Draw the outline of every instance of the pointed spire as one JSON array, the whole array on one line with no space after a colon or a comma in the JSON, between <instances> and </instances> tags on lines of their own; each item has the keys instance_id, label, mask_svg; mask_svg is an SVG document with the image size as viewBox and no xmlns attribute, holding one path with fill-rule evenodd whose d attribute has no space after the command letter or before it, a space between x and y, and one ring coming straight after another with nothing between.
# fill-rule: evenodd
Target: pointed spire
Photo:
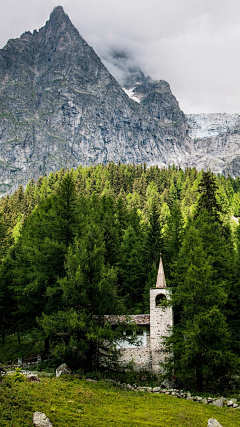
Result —
<instances>
[{"instance_id":1,"label":"pointed spire","mask_svg":"<svg viewBox=\"0 0 240 427\"><path fill-rule=\"evenodd\" d=\"M162 260L161 256L163 255L161 253L160 255L160 259L158 273L156 285L156 288L165 288L167 287L166 284L164 272Z\"/></svg>"}]
</instances>

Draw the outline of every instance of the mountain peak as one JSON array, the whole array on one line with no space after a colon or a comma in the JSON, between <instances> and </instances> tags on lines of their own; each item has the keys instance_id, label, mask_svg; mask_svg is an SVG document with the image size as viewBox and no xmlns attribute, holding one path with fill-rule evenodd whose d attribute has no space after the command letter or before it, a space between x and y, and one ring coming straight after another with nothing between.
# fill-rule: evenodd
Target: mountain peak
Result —
<instances>
[{"instance_id":1,"label":"mountain peak","mask_svg":"<svg viewBox=\"0 0 240 427\"><path fill-rule=\"evenodd\" d=\"M181 143L185 144L185 123L183 119L175 125L176 101L169 97L161 101L161 95L148 97L148 92L144 93L148 103L144 102L143 107L130 100L93 50L81 36L61 6L57 6L52 12L49 19L43 27L31 33L27 32L21 38L11 41L5 49L0 50L0 161L0 195L4 191L12 191L21 183L25 185L30 177L37 180L39 175L67 167L71 168L83 165L113 162L157 164L162 166L172 161L176 164L178 151L183 158ZM122 70L134 75L139 87L146 79L130 56L121 52L115 53L116 61L122 66ZM148 107L152 102L153 108Z\"/></svg>"},{"instance_id":2,"label":"mountain peak","mask_svg":"<svg viewBox=\"0 0 240 427\"><path fill-rule=\"evenodd\" d=\"M72 23L71 22L68 16L64 11L63 7L61 6L56 6L53 10L51 14L50 15L50 23L54 23L52 22L59 24L64 21L70 23Z\"/></svg>"}]
</instances>

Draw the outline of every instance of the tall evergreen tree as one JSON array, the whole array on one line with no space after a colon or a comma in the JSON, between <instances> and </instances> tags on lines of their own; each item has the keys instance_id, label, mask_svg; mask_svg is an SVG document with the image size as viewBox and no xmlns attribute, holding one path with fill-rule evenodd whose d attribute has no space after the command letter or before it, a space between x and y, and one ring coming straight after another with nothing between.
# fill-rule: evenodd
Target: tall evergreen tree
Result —
<instances>
[{"instance_id":1,"label":"tall evergreen tree","mask_svg":"<svg viewBox=\"0 0 240 427\"><path fill-rule=\"evenodd\" d=\"M181 246L183 234L183 219L181 211L180 202L176 201L173 205L170 215L167 220L166 227L166 231L164 237L164 267L165 273L167 278L171 280L172 278L172 270L178 257Z\"/></svg>"},{"instance_id":2,"label":"tall evergreen tree","mask_svg":"<svg viewBox=\"0 0 240 427\"><path fill-rule=\"evenodd\" d=\"M230 329L228 323L228 316L231 305L229 298L232 291L234 263L234 251L229 227L223 223L223 210L216 198L217 185L214 176L208 172L203 174L199 187L199 198L195 216L189 224L184 237L178 260L175 266L175 286L173 296L173 302L176 314L173 336L170 341L174 343L175 369L179 376L183 381L187 379L186 365L191 373L190 377L194 378L194 371L197 389L201 390L203 386L232 371L239 362L237 355L232 352Z\"/></svg>"},{"instance_id":3,"label":"tall evergreen tree","mask_svg":"<svg viewBox=\"0 0 240 427\"><path fill-rule=\"evenodd\" d=\"M129 225L124 234L120 248L119 267L120 270L119 275L121 286L121 294L125 299L127 308L130 313L141 312L142 308L142 296L144 288L144 279L143 256L142 246L143 240L140 233L137 234L131 224Z\"/></svg>"},{"instance_id":4,"label":"tall evergreen tree","mask_svg":"<svg viewBox=\"0 0 240 427\"><path fill-rule=\"evenodd\" d=\"M69 244L73 242L74 236L76 232L76 207L75 190L71 173L66 173L60 182L55 194L41 200L40 204L33 211L24 224L21 235L13 251L14 261L12 284L11 285L18 305L18 309L22 315L22 330L27 329L31 326L36 325L36 315L40 315L42 311L49 312L61 302L56 298L54 301L48 298L48 289L54 286L58 277L64 276L64 260Z\"/></svg>"},{"instance_id":5,"label":"tall evergreen tree","mask_svg":"<svg viewBox=\"0 0 240 427\"><path fill-rule=\"evenodd\" d=\"M214 280L214 268L211 264L211 259L206 257L204 246L199 230L191 226L188 231L179 254L179 258L176 268L176 280L177 286L173 291L173 297L172 302L177 314L178 320L173 329L173 333L167 342L172 344L172 349L174 360L174 373L184 386L191 385L200 391L204 388L216 386L219 378L234 372L238 365L239 361L235 354L231 351L231 334L224 311L228 296L224 280L218 281Z\"/></svg>"},{"instance_id":6,"label":"tall evergreen tree","mask_svg":"<svg viewBox=\"0 0 240 427\"><path fill-rule=\"evenodd\" d=\"M220 221L219 212L223 212L222 205L221 207L217 200L216 193L218 186L216 180L213 174L209 171L205 172L203 170L202 174L202 178L198 186L199 198L197 204L197 210L196 217L201 213L206 210L211 217L215 220Z\"/></svg>"},{"instance_id":7,"label":"tall evergreen tree","mask_svg":"<svg viewBox=\"0 0 240 427\"><path fill-rule=\"evenodd\" d=\"M108 339L109 343L109 350L111 350L111 343L116 339L110 326L104 319L104 314L115 314L122 310L123 308L117 295L117 277L116 270L105 263L105 246L102 233L99 226L93 223L88 223L85 228L80 240L76 239L73 246L69 248L66 258L66 276L58 280L58 286L52 294L52 299L57 294L61 295L62 304L60 309L45 314L38 320L46 334L50 334L52 339L60 338L62 342L60 350L67 357L74 353L74 349L78 349L85 366L90 370L93 368L96 355L102 347L105 351L107 346L103 343Z\"/></svg>"}]
</instances>

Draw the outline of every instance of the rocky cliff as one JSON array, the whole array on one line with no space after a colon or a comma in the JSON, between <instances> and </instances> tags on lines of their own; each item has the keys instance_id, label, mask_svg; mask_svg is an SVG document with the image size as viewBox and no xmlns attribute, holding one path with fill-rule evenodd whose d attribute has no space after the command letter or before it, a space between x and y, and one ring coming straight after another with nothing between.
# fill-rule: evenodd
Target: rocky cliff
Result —
<instances>
[{"instance_id":1,"label":"rocky cliff","mask_svg":"<svg viewBox=\"0 0 240 427\"><path fill-rule=\"evenodd\" d=\"M191 156L188 157L184 166L197 167L197 169L209 169L216 173L218 173L235 177L240 175L240 114L193 114L191 115L187 115L188 127L188 133L192 142L192 147Z\"/></svg>"},{"instance_id":2,"label":"rocky cliff","mask_svg":"<svg viewBox=\"0 0 240 427\"><path fill-rule=\"evenodd\" d=\"M10 40L4 48L0 50L0 194L13 191L21 184L26 185L30 178L36 179L41 175L64 168L110 162L139 163L144 162L148 165L167 166L174 163L183 167L193 166L235 176L240 175L240 115L184 115L168 83L162 80L157 81L145 76L140 68L128 61L125 54L113 53L111 60L126 73L124 82L119 82L112 76L94 51L81 36L61 7L56 7L44 27L37 31L24 33L19 39Z\"/></svg>"},{"instance_id":3,"label":"rocky cliff","mask_svg":"<svg viewBox=\"0 0 240 427\"><path fill-rule=\"evenodd\" d=\"M109 56L108 61L113 63L115 67L119 67L124 72L125 80L123 83L123 89L131 99L145 107L153 117L166 123L174 123L175 127L175 134L180 141L184 141L181 149L186 150L184 154L176 163L184 168L189 167L195 167L198 169L211 169L214 173L218 173L235 177L240 175L240 114L192 114L184 115L179 108L177 100L173 95L167 82L161 81L154 81L149 77L145 77L141 70L136 66L126 54L113 52L115 53Z\"/></svg>"},{"instance_id":4,"label":"rocky cliff","mask_svg":"<svg viewBox=\"0 0 240 427\"><path fill-rule=\"evenodd\" d=\"M187 128L186 119L166 82L155 82L143 76L135 95L143 97L140 104L131 99L108 71L94 51L83 39L61 7L57 7L53 11L48 22L38 31L24 33L19 39L10 40L0 53L0 171L1 193L11 192L20 184L25 185L30 178L38 179L39 175L65 167L113 162L158 164L162 166L183 161L190 151L189 140L186 136Z\"/></svg>"}]
</instances>

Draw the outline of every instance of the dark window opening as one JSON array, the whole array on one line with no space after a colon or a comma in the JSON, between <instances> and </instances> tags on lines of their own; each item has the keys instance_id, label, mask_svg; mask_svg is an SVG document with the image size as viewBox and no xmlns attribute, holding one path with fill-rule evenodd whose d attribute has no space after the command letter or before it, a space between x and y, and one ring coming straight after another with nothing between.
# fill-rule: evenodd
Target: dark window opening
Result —
<instances>
[{"instance_id":1,"label":"dark window opening","mask_svg":"<svg viewBox=\"0 0 240 427\"><path fill-rule=\"evenodd\" d=\"M156 307L160 307L164 305L165 300L166 302L166 296L164 294L160 294L156 296L156 301L155 299L156 305Z\"/></svg>"}]
</instances>

